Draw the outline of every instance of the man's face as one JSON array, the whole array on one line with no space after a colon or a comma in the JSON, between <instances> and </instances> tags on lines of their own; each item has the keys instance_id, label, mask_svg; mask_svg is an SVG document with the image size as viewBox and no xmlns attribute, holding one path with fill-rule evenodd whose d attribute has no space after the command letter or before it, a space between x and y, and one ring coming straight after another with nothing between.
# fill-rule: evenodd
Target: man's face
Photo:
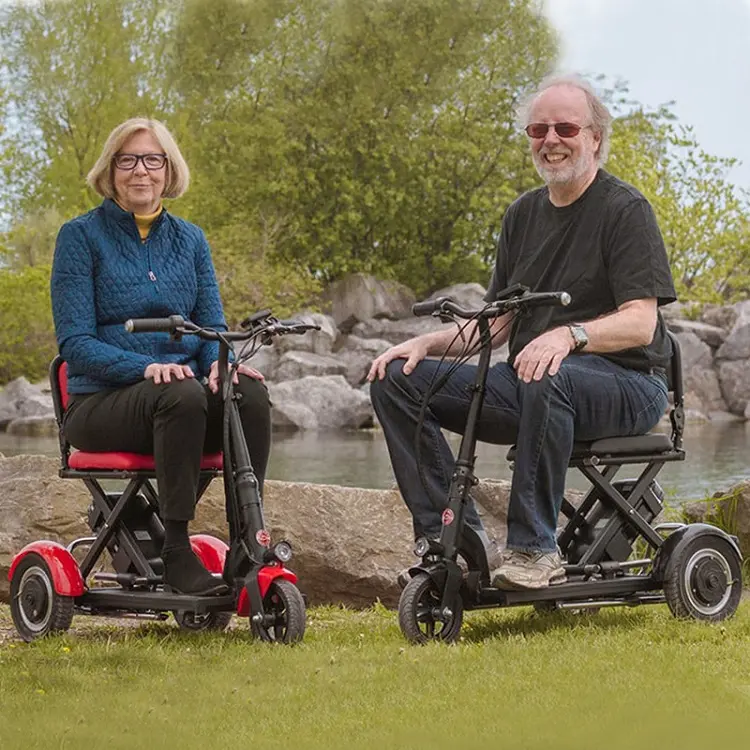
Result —
<instances>
[{"instance_id":1,"label":"man's face","mask_svg":"<svg viewBox=\"0 0 750 750\"><path fill-rule=\"evenodd\" d=\"M559 85L543 91L534 102L530 111L529 123L552 125L558 123L569 123L582 127L576 136L570 137L561 137L553 127L549 127L543 138L531 138L531 150L534 164L541 178L549 185L573 184L597 170L597 159L596 154L600 141L600 136L593 133L591 127L591 112L584 92L577 88L565 85Z\"/></svg>"}]
</instances>

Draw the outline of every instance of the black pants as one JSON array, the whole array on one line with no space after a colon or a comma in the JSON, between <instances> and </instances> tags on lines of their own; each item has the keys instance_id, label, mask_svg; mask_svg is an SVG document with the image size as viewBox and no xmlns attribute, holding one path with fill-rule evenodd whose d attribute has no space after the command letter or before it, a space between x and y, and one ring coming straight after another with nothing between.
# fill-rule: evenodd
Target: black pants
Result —
<instances>
[{"instance_id":1,"label":"black pants","mask_svg":"<svg viewBox=\"0 0 750 750\"><path fill-rule=\"evenodd\" d=\"M150 379L122 388L72 396L64 417L63 428L67 440L78 449L91 452L116 451L153 454L159 493L161 517L165 520L188 521L194 518L201 455L222 450L222 430L223 406L220 394L214 394L196 379L188 378L181 381L173 379L171 383L156 384ZM267 390L261 382L241 374L235 389L242 397L239 402L241 420L251 459L261 490L269 456L271 436L270 403Z\"/></svg>"}]
</instances>

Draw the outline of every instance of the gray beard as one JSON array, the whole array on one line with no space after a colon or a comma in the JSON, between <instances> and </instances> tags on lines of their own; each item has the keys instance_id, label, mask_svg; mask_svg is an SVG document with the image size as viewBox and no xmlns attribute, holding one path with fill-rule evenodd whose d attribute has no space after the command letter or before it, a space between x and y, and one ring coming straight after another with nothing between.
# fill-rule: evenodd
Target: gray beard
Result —
<instances>
[{"instance_id":1,"label":"gray beard","mask_svg":"<svg viewBox=\"0 0 750 750\"><path fill-rule=\"evenodd\" d=\"M585 175L593 164L593 158L589 159L582 155L575 161L570 162L565 169L555 169L547 167L539 156L533 155L533 163L541 179L548 185L562 185L575 183Z\"/></svg>"}]
</instances>

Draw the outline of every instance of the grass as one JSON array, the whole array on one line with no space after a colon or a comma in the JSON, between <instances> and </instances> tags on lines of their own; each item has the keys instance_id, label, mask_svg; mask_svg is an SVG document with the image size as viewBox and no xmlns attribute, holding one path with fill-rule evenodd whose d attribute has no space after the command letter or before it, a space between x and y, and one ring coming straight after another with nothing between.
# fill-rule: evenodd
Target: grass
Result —
<instances>
[{"instance_id":1,"label":"grass","mask_svg":"<svg viewBox=\"0 0 750 750\"><path fill-rule=\"evenodd\" d=\"M378 606L363 612L326 608L311 609L305 643L296 647L273 647L252 641L243 623L225 634L186 634L167 622L128 626L99 623L80 627L88 618L75 618L77 632L29 645L6 640L0 647L0 748L185 748L519 748L525 750L608 748L746 748L750 703L750 603L743 603L734 619L718 625L675 621L665 607L605 610L596 615L537 614L528 609L467 614L460 644L419 647L405 645L394 613ZM8 607L1 607L0 625L8 625Z\"/></svg>"}]
</instances>

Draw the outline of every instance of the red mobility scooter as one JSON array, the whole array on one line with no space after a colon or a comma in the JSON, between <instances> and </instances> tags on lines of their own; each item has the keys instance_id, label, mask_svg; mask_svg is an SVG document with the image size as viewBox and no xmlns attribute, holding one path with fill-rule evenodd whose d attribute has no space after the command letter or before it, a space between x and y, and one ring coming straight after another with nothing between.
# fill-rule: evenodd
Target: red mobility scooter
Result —
<instances>
[{"instance_id":1,"label":"red mobility scooter","mask_svg":"<svg viewBox=\"0 0 750 750\"><path fill-rule=\"evenodd\" d=\"M93 498L86 517L93 536L77 539L66 546L52 541L34 541L16 554L9 572L12 619L19 634L26 642L69 629L74 614L130 616L164 620L172 613L181 628L188 630L224 630L234 613L249 619L252 634L262 641L293 643L302 640L305 628L305 604L294 573L284 566L292 557L291 546L284 540L273 545L263 519L262 501L241 425L233 378L237 366L251 358L260 347L280 335L301 333L318 327L294 321L278 321L266 309L244 320L239 332L222 332L200 327L176 315L169 318L129 320L125 325L130 332L168 332L175 340L186 334L219 341L219 372L224 404L223 453L202 456L198 499L214 478L223 472L230 545L210 535L192 535L191 546L205 567L228 583L231 592L220 596L192 596L164 590L160 553L165 532L159 513L153 456L119 452L95 453L72 450L60 427L68 401L66 364L58 357L51 363L50 376L61 450L60 477L82 479ZM102 484L103 480L120 480L127 484L121 492L106 491ZM111 571L94 572L106 549L111 558ZM87 551L79 564L73 554L79 547Z\"/></svg>"}]
</instances>

